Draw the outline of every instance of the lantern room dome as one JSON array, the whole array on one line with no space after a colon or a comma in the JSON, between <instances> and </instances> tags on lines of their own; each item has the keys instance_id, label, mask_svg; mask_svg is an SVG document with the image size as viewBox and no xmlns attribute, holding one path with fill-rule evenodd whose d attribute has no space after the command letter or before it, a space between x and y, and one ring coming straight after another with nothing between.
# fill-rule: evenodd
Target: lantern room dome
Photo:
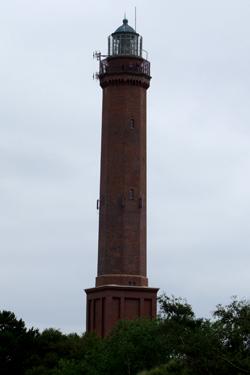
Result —
<instances>
[{"instance_id":1,"label":"lantern room dome","mask_svg":"<svg viewBox=\"0 0 250 375\"><path fill-rule=\"evenodd\" d=\"M125 17L123 20L123 24L118 28L117 29L114 33L114 34L119 33L135 33L136 35L136 32L132 27L128 25L128 21Z\"/></svg>"}]
</instances>

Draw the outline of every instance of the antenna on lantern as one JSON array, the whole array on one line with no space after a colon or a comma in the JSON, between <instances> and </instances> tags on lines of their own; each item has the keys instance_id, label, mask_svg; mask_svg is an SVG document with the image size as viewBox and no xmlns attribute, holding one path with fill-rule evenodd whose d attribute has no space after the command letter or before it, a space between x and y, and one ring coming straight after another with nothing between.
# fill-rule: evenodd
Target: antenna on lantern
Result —
<instances>
[{"instance_id":1,"label":"antenna on lantern","mask_svg":"<svg viewBox=\"0 0 250 375\"><path fill-rule=\"evenodd\" d=\"M94 81L95 80L99 80L99 74L100 73L97 72L93 73L92 77Z\"/></svg>"},{"instance_id":2,"label":"antenna on lantern","mask_svg":"<svg viewBox=\"0 0 250 375\"><path fill-rule=\"evenodd\" d=\"M106 57L108 56L103 54L99 51L94 51L93 54L93 59L97 59L95 60L100 61L102 57Z\"/></svg>"},{"instance_id":3,"label":"antenna on lantern","mask_svg":"<svg viewBox=\"0 0 250 375\"><path fill-rule=\"evenodd\" d=\"M135 30L136 32L137 20L137 16L136 5L135 8L135 15L134 13L135 17Z\"/></svg>"},{"instance_id":4,"label":"antenna on lantern","mask_svg":"<svg viewBox=\"0 0 250 375\"><path fill-rule=\"evenodd\" d=\"M101 60L101 56L102 56L100 51L94 51L93 54L93 59L97 59L95 60L100 61Z\"/></svg>"},{"instance_id":5,"label":"antenna on lantern","mask_svg":"<svg viewBox=\"0 0 250 375\"><path fill-rule=\"evenodd\" d=\"M99 51L94 51L93 54L93 59L97 59L95 60L99 61L99 63L101 62L101 58L104 57L108 56L106 55L101 54L101 52ZM93 77L92 75L93 80L99 80L99 74L100 73L97 72L93 73Z\"/></svg>"}]
</instances>

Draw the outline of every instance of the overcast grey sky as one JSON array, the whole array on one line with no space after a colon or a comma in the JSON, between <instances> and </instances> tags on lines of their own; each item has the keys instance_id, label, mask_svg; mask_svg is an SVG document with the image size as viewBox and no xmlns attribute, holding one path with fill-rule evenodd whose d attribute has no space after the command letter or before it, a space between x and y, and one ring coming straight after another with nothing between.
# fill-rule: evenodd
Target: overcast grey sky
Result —
<instances>
[{"instance_id":1,"label":"overcast grey sky","mask_svg":"<svg viewBox=\"0 0 250 375\"><path fill-rule=\"evenodd\" d=\"M98 68L92 57L93 50L107 51L107 36L120 25L125 11L132 27L134 23L134 4L138 13L137 31L144 37L144 47L149 53L153 78L148 94L148 274L151 286L157 287L169 294L186 297L198 316L208 316L218 302L228 303L231 295L249 298L250 272L250 173L250 0L160 0L156 1L36 0L1 0L0 5L0 309L12 310L28 324L41 329L52 326L67 332L74 331L83 332L85 323L85 288L94 286L96 274L98 215L96 209L99 187L100 144L101 126L101 89L91 76Z\"/></svg>"}]
</instances>

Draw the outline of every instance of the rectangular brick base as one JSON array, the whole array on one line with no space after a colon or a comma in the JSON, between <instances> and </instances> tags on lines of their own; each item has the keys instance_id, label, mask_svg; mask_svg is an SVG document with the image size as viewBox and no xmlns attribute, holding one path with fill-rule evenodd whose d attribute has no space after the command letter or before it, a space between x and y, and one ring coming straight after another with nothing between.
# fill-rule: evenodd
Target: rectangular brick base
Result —
<instances>
[{"instance_id":1,"label":"rectangular brick base","mask_svg":"<svg viewBox=\"0 0 250 375\"><path fill-rule=\"evenodd\" d=\"M126 286L110 285L107 285L85 290L87 297L87 332L95 332L102 337L106 336L112 329L119 320L129 320L141 317L152 319L156 318L156 305L158 288Z\"/></svg>"}]
</instances>

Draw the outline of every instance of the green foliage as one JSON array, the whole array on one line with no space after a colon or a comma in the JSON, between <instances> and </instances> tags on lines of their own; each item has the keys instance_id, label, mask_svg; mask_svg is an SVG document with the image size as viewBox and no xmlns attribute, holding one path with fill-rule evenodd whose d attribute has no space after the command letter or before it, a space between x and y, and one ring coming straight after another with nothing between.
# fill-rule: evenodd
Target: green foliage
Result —
<instances>
[{"instance_id":1,"label":"green foliage","mask_svg":"<svg viewBox=\"0 0 250 375\"><path fill-rule=\"evenodd\" d=\"M6 311L0 312L0 375L119 375L237 375L250 374L250 305L249 301L233 299L231 303L225 306L218 305L213 315L213 319L202 319L196 318L191 306L184 299L163 295L159 298L160 312L158 319L153 321L147 320L120 321L109 336L103 339L91 334L82 335L72 334L66 335L55 329L47 329L40 333L33 329L28 330L22 320L18 320L13 313Z\"/></svg>"},{"instance_id":2,"label":"green foliage","mask_svg":"<svg viewBox=\"0 0 250 375\"><path fill-rule=\"evenodd\" d=\"M98 360L102 354L103 341L95 335L88 335L78 336L77 334L63 335L60 331L52 329L47 329L41 333L37 340L37 361L35 365L24 374L27 375L68 375L72 374L77 375L85 374L90 375L98 375Z\"/></svg>"},{"instance_id":3,"label":"green foliage","mask_svg":"<svg viewBox=\"0 0 250 375\"><path fill-rule=\"evenodd\" d=\"M171 320L179 322L184 322L193 321L194 317L194 313L192 309L191 305L188 304L185 299L181 298L177 298L173 296L170 297L164 294L158 298L158 299L160 306L160 318L164 320Z\"/></svg>"},{"instance_id":4,"label":"green foliage","mask_svg":"<svg viewBox=\"0 0 250 375\"><path fill-rule=\"evenodd\" d=\"M168 364L166 364L150 370L151 371L146 371L142 372L139 374L137 375L192 375L192 374L182 362L182 361L174 359L168 362Z\"/></svg>"},{"instance_id":5,"label":"green foliage","mask_svg":"<svg viewBox=\"0 0 250 375\"><path fill-rule=\"evenodd\" d=\"M61 359L58 364L57 368L52 371L51 374L52 375L79 375L84 374L84 369L82 364L81 361Z\"/></svg>"},{"instance_id":6,"label":"green foliage","mask_svg":"<svg viewBox=\"0 0 250 375\"><path fill-rule=\"evenodd\" d=\"M0 363L1 375L17 374L22 375L24 372L28 362L32 360L33 354L33 349L35 342L38 335L38 331L33 329L27 330L25 324L23 320L19 320L15 317L14 313L7 311L0 311Z\"/></svg>"},{"instance_id":7,"label":"green foliage","mask_svg":"<svg viewBox=\"0 0 250 375\"><path fill-rule=\"evenodd\" d=\"M160 306L160 318L165 340L164 346L168 353L168 359L167 366L173 359L177 360L178 365L184 366L185 371L177 369L177 372L191 373L192 375L205 374L210 374L211 367L217 371L217 366L214 355L215 355L215 349L219 344L210 321L196 318L191 306L184 300L180 298L170 297L164 295L159 298ZM159 370L165 372L166 374L171 373L169 369L164 368Z\"/></svg>"},{"instance_id":8,"label":"green foliage","mask_svg":"<svg viewBox=\"0 0 250 375\"><path fill-rule=\"evenodd\" d=\"M215 319L214 325L222 348L218 354L223 364L226 373L230 371L235 371L236 374L243 374L250 373L250 302L245 300L239 300L235 297L233 297L232 302L227 306L218 305L213 315Z\"/></svg>"},{"instance_id":9,"label":"green foliage","mask_svg":"<svg viewBox=\"0 0 250 375\"><path fill-rule=\"evenodd\" d=\"M105 340L107 357L106 358L106 370L110 375L119 373L121 375L132 374L136 374L139 370L152 368L154 366L159 363L164 359L164 355L161 349L161 339L160 328L158 321L142 320L137 320L133 321L120 321L113 331L111 335Z\"/></svg>"}]
</instances>

